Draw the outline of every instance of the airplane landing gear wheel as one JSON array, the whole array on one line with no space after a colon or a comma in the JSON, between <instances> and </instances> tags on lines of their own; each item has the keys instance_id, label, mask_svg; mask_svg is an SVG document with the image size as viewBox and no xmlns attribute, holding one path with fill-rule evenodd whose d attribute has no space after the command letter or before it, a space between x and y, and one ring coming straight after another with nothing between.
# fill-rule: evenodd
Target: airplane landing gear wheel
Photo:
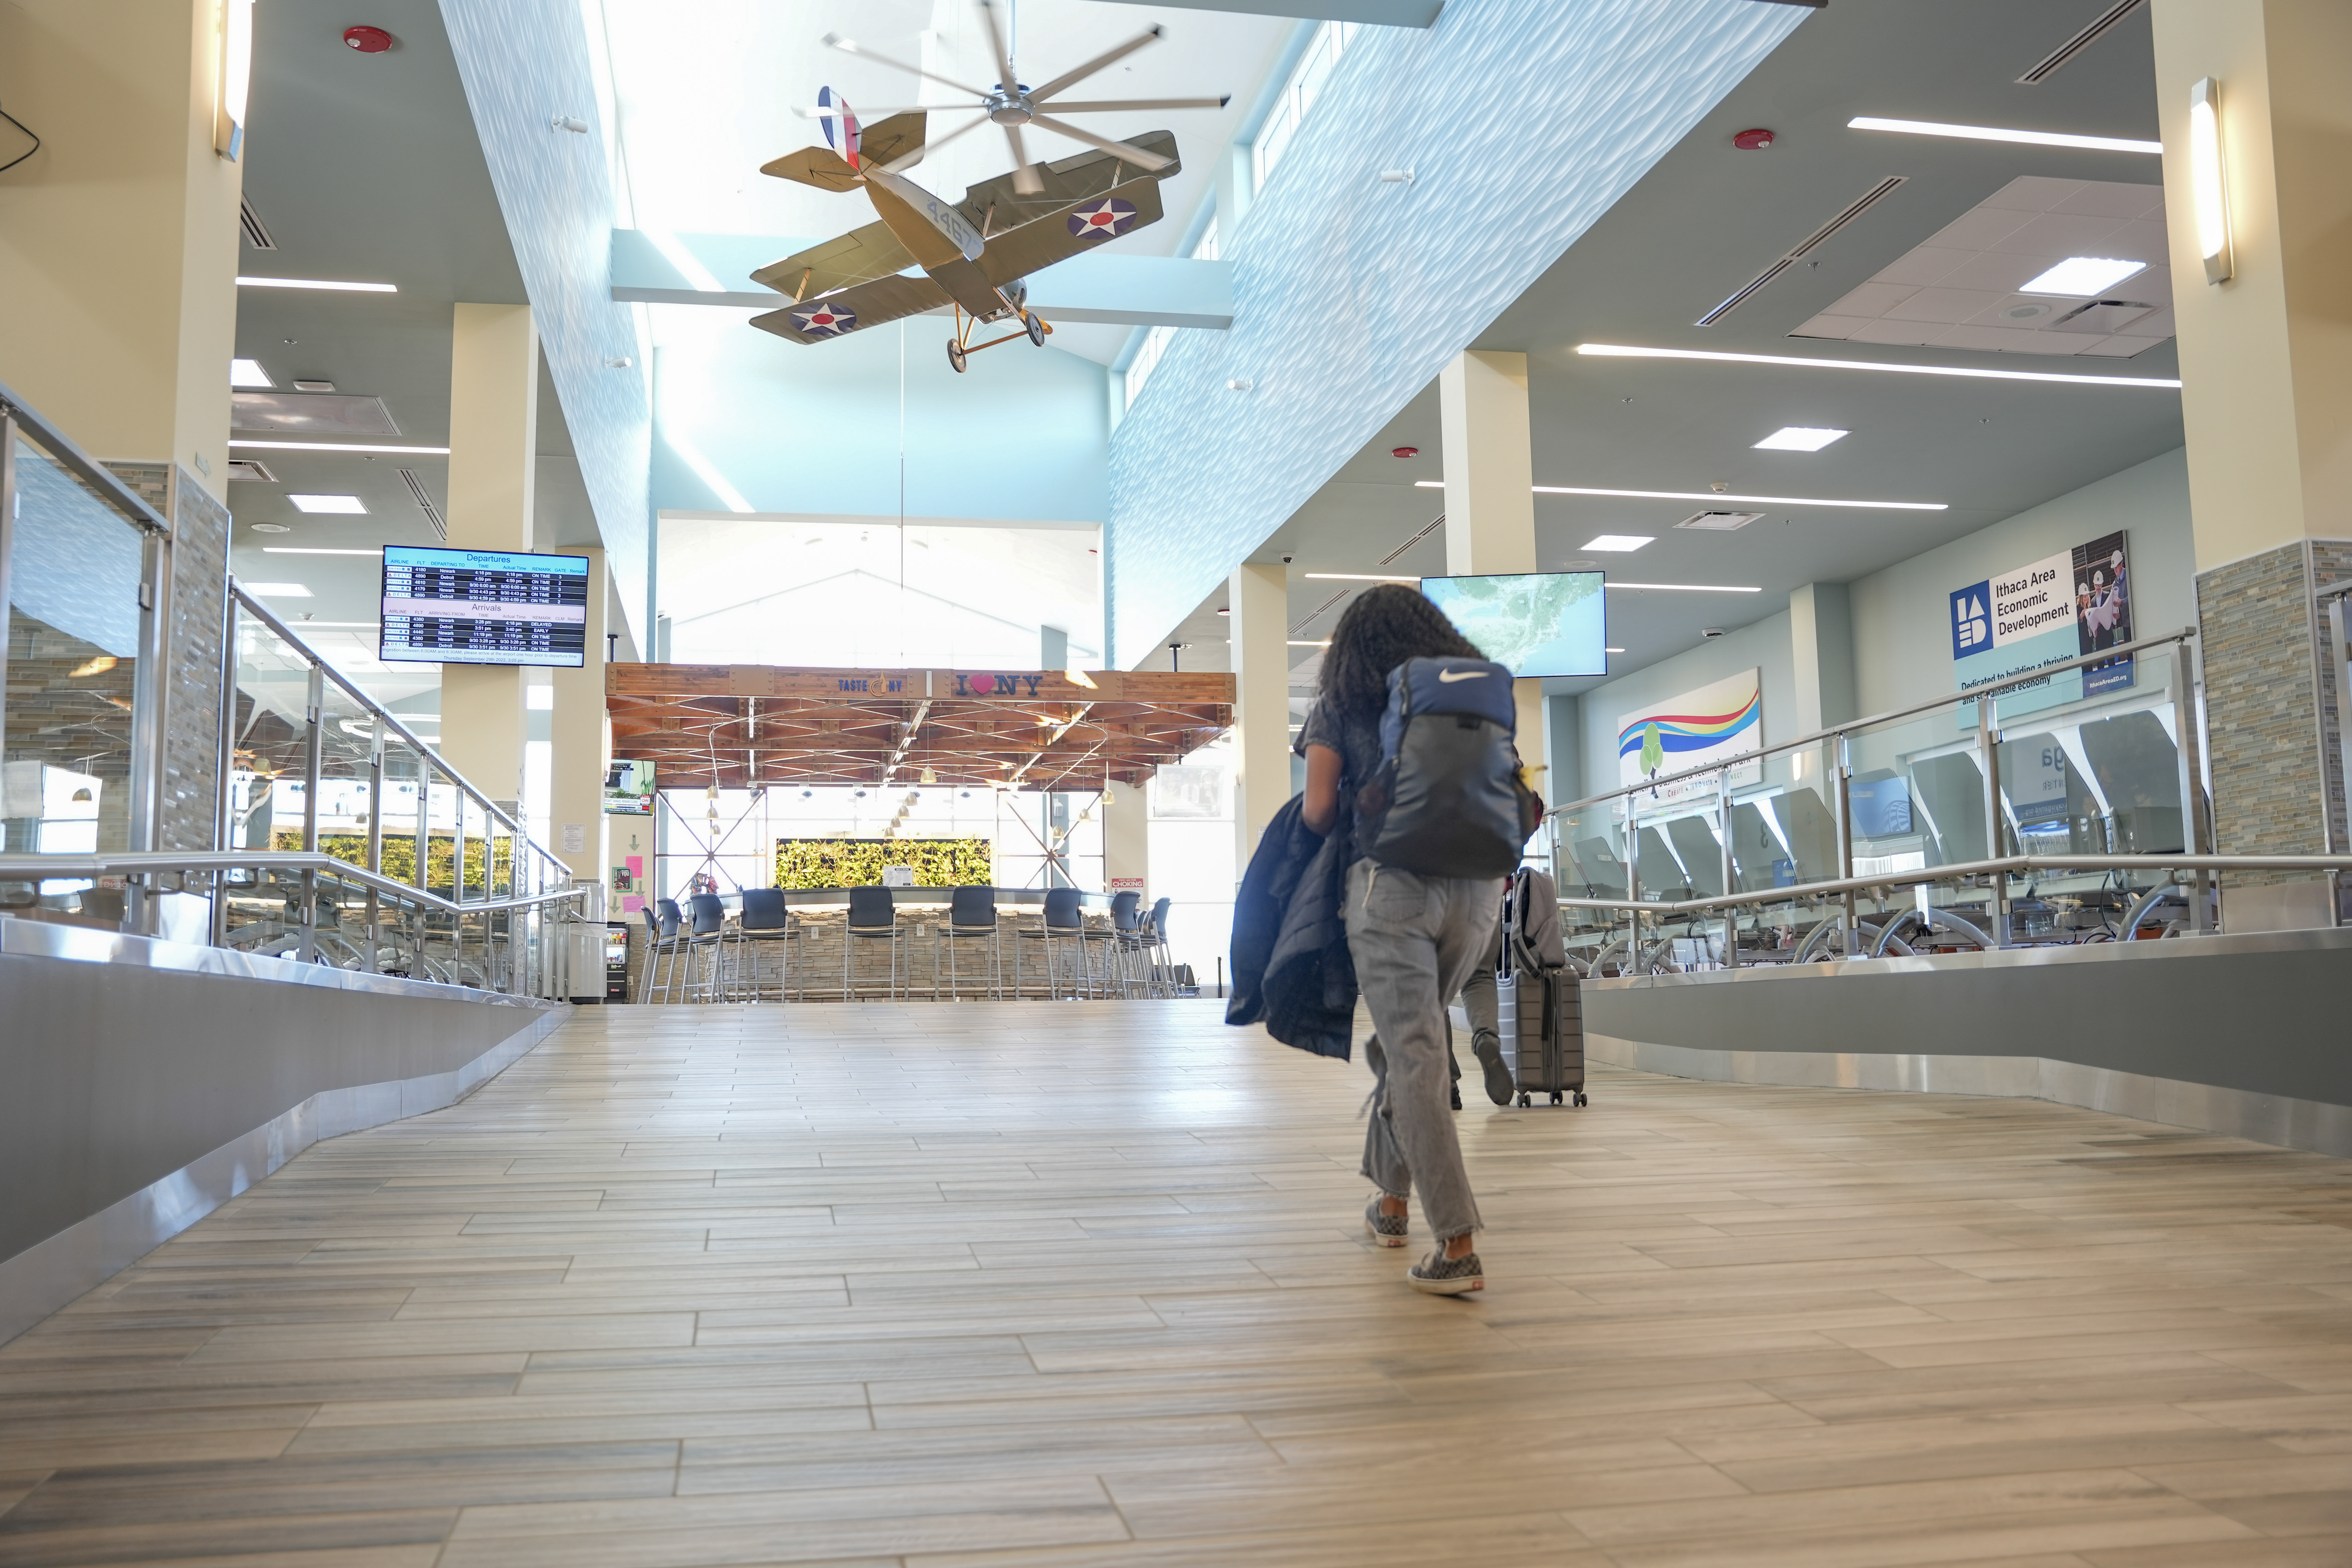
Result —
<instances>
[{"instance_id":1,"label":"airplane landing gear wheel","mask_svg":"<svg viewBox=\"0 0 2352 1568\"><path fill-rule=\"evenodd\" d=\"M959 374L966 372L968 357L967 353L963 346L951 338L947 344L947 355L952 369Z\"/></svg>"},{"instance_id":2,"label":"airplane landing gear wheel","mask_svg":"<svg viewBox=\"0 0 2352 1568\"><path fill-rule=\"evenodd\" d=\"M1024 314L1025 333L1034 346L1045 347L1046 328L1041 318L1032 314Z\"/></svg>"}]
</instances>

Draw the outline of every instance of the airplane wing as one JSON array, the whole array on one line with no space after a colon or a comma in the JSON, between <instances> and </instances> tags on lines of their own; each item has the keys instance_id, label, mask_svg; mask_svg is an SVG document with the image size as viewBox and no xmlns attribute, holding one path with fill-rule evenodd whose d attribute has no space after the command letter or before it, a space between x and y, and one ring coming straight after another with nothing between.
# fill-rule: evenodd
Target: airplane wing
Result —
<instances>
[{"instance_id":1,"label":"airplane wing","mask_svg":"<svg viewBox=\"0 0 2352 1568\"><path fill-rule=\"evenodd\" d=\"M986 278L999 287L1158 220L1163 216L1158 179L1146 175L1107 189L1101 195L990 237L978 263Z\"/></svg>"},{"instance_id":2,"label":"airplane wing","mask_svg":"<svg viewBox=\"0 0 2352 1568\"><path fill-rule=\"evenodd\" d=\"M761 164L761 173L836 192L847 192L861 184L859 174L829 147L811 145ZM860 131L861 161L885 164L920 150L925 142L927 114L920 110L895 115Z\"/></svg>"},{"instance_id":3,"label":"airplane wing","mask_svg":"<svg viewBox=\"0 0 2352 1568\"><path fill-rule=\"evenodd\" d=\"M752 280L800 301L897 274L918 263L886 224L878 221L766 266L750 274Z\"/></svg>"},{"instance_id":4,"label":"airplane wing","mask_svg":"<svg viewBox=\"0 0 2352 1568\"><path fill-rule=\"evenodd\" d=\"M881 278L753 318L751 324L801 344L818 342L949 304L951 296L928 276Z\"/></svg>"},{"instance_id":5,"label":"airplane wing","mask_svg":"<svg viewBox=\"0 0 2352 1568\"><path fill-rule=\"evenodd\" d=\"M1022 195L1013 190L1011 173L970 187L961 206L965 215L990 237L1060 211L1076 203L1107 195L1116 186L1131 182L1142 173L1139 166L1091 149L1069 158L1035 166L1045 188L1038 195ZM1169 166L1150 176L1155 179L1169 177L1181 170L1173 132L1160 130L1129 139L1135 146L1172 161Z\"/></svg>"}]
</instances>

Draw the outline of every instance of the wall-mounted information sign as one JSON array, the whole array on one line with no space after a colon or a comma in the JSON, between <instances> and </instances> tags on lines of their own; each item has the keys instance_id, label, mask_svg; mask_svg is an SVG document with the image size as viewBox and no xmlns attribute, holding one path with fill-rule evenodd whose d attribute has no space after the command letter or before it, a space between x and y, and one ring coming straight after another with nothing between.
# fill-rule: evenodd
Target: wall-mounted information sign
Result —
<instances>
[{"instance_id":1,"label":"wall-mounted information sign","mask_svg":"<svg viewBox=\"0 0 2352 1568\"><path fill-rule=\"evenodd\" d=\"M584 664L589 561L585 557L387 545L383 557L381 658L388 662L461 663L579 668Z\"/></svg>"}]
</instances>

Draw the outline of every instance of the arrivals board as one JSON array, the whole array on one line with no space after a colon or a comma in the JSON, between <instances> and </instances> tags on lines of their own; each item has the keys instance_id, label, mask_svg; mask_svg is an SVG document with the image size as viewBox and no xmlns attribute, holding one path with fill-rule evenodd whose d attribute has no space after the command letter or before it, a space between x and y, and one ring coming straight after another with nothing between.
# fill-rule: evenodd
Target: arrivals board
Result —
<instances>
[{"instance_id":1,"label":"arrivals board","mask_svg":"<svg viewBox=\"0 0 2352 1568\"><path fill-rule=\"evenodd\" d=\"M587 557L388 545L383 553L381 658L388 662L459 663L579 668L584 664L589 566Z\"/></svg>"}]
</instances>

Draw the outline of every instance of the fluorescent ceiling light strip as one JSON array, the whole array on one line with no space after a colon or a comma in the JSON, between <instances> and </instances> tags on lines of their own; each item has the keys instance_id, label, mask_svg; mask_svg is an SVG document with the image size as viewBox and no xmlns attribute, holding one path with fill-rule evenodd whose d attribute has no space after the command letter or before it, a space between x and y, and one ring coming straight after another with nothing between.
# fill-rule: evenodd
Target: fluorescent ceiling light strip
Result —
<instances>
[{"instance_id":1,"label":"fluorescent ceiling light strip","mask_svg":"<svg viewBox=\"0 0 2352 1568\"><path fill-rule=\"evenodd\" d=\"M1748 594L1759 593L1763 590L1758 586L1717 585L1627 582L1609 579L1604 581L1604 587L1613 589Z\"/></svg>"},{"instance_id":2,"label":"fluorescent ceiling light strip","mask_svg":"<svg viewBox=\"0 0 2352 1568\"><path fill-rule=\"evenodd\" d=\"M2160 142L1862 116L1848 121L1848 128L1951 138L2161 155L2163 147Z\"/></svg>"},{"instance_id":3,"label":"fluorescent ceiling light strip","mask_svg":"<svg viewBox=\"0 0 2352 1568\"><path fill-rule=\"evenodd\" d=\"M313 442L231 438L226 445L232 447L337 453L392 454L427 456L447 456L452 448L446 446L417 446Z\"/></svg>"},{"instance_id":4,"label":"fluorescent ceiling light strip","mask_svg":"<svg viewBox=\"0 0 2352 1568\"><path fill-rule=\"evenodd\" d=\"M1947 366L1650 347L1588 342L1577 345L1580 355L1690 360L1810 368L1848 370L1962 378L2179 390L2183 384L2178 379L2098 375L1959 366Z\"/></svg>"},{"instance_id":5,"label":"fluorescent ceiling light strip","mask_svg":"<svg viewBox=\"0 0 2352 1568\"><path fill-rule=\"evenodd\" d=\"M1423 579L1419 575L1403 575L1333 573L1310 573L1302 574L1303 577L1309 579L1386 583L1420 583Z\"/></svg>"},{"instance_id":6,"label":"fluorescent ceiling light strip","mask_svg":"<svg viewBox=\"0 0 2352 1568\"><path fill-rule=\"evenodd\" d=\"M236 279L236 286L335 291L397 293L397 287L391 283L241 276Z\"/></svg>"},{"instance_id":7,"label":"fluorescent ceiling light strip","mask_svg":"<svg viewBox=\"0 0 2352 1568\"><path fill-rule=\"evenodd\" d=\"M1778 497L1715 492L1683 492L1537 485L1532 488L1536 493L1631 499L1658 499L1730 502L1775 506L1823 507L1867 510L1897 510L1932 511L1948 510L1947 503Z\"/></svg>"}]
</instances>

